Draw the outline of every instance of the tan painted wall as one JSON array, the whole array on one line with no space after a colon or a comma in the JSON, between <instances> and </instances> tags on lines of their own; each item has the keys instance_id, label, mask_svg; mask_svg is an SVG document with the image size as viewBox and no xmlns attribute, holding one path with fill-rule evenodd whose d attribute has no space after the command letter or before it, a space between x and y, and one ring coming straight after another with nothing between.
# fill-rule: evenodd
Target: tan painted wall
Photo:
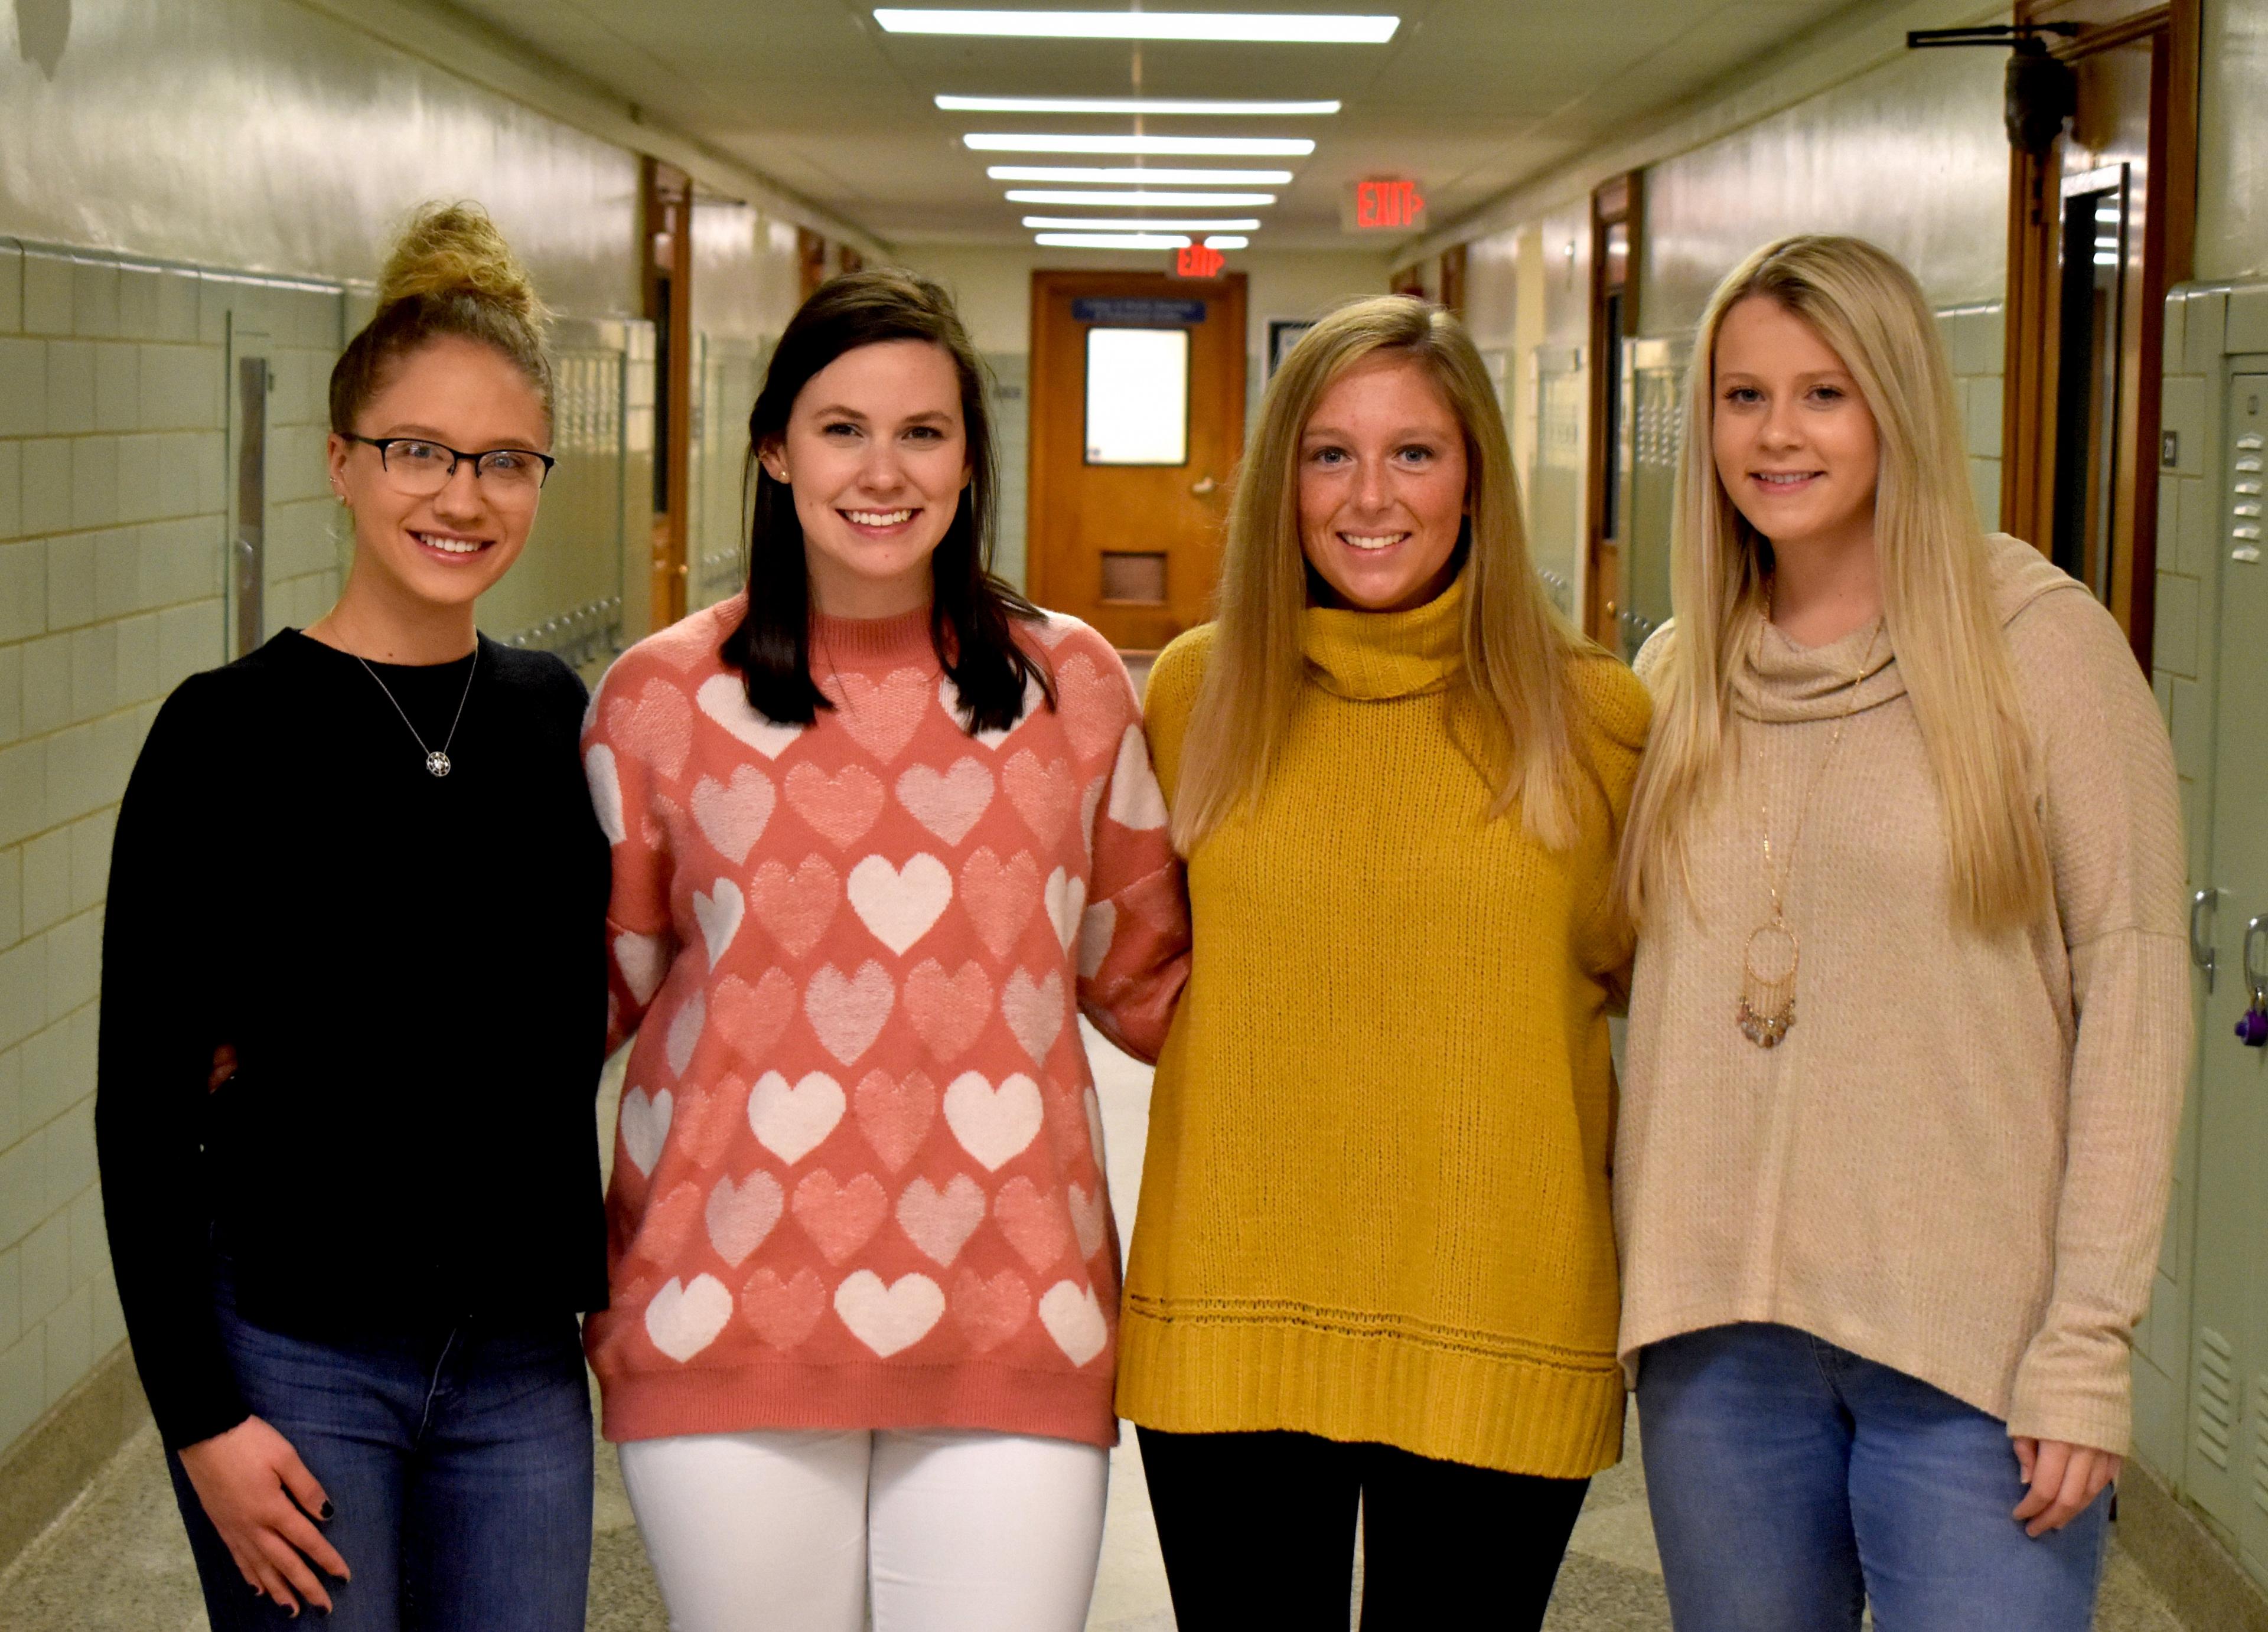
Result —
<instances>
[{"instance_id":1,"label":"tan painted wall","mask_svg":"<svg viewBox=\"0 0 2268 1632\"><path fill-rule=\"evenodd\" d=\"M2001 122L2002 53L1992 49L1912 53L1718 141L1647 170L1639 327L1647 335L1666 335L1691 328L1718 279L1756 246L1790 232L1843 232L1868 238L1900 258L1918 275L1935 305L1953 306L2004 298L2008 151Z\"/></svg>"},{"instance_id":2,"label":"tan painted wall","mask_svg":"<svg viewBox=\"0 0 2268 1632\"><path fill-rule=\"evenodd\" d=\"M401 215L423 198L470 196L488 206L559 311L558 467L523 562L480 607L484 629L594 663L644 628L652 459L652 334L637 312L638 156L401 53L291 0L26 0L0 62L0 1456L122 1341L93 1170L91 1115L99 931L115 804L157 703L184 674L226 660L231 610L223 589L232 493L230 387L239 357L269 359L267 630L318 616L338 590L346 532L321 475L327 375L345 337L368 313L368 284ZM694 548L707 588L737 580L739 452L755 376L797 297L793 231L746 206L696 210Z\"/></svg>"},{"instance_id":3,"label":"tan painted wall","mask_svg":"<svg viewBox=\"0 0 2268 1632\"><path fill-rule=\"evenodd\" d=\"M633 244L638 195L636 156L457 79L333 20L283 0L50 0L19 9L27 16L69 18L60 50L34 36L0 57L0 233L222 267L352 280L372 276L372 249L408 208L426 198L475 196L490 209L556 307L586 317L635 316L640 309Z\"/></svg>"},{"instance_id":4,"label":"tan painted wall","mask_svg":"<svg viewBox=\"0 0 2268 1632\"><path fill-rule=\"evenodd\" d=\"M2196 274L2199 282L2236 281L2268 271L2268 113L2263 113L2259 89L2268 82L2268 0L2213 0L2205 6L2199 139L2199 182Z\"/></svg>"}]
</instances>

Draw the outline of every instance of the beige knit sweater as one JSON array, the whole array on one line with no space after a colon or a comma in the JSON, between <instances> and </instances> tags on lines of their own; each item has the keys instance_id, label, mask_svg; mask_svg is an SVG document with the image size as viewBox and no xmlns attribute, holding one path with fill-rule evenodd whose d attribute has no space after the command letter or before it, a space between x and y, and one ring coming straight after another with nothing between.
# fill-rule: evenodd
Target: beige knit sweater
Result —
<instances>
[{"instance_id":1,"label":"beige knit sweater","mask_svg":"<svg viewBox=\"0 0 2268 1632\"><path fill-rule=\"evenodd\" d=\"M2008 1422L2009 1433L2125 1451L2130 1431L2129 1340L2150 1292L2191 1033L2183 914L2183 837L2169 739L2149 689L2114 621L2085 590L2017 540L1992 536L1994 585L2039 757L2055 901L2030 929L1989 937L1955 927L1940 805L1902 674L1880 645L1846 732L1815 795L1786 904L1803 945L1796 1025L1776 1051L1759 1050L1736 1028L1744 944L1768 908L1754 780L1712 805L1693 831L1693 899L1667 891L1641 933L1636 962L1614 1192L1625 1277L1620 1354L1634 1371L1645 1345L1685 1332L1741 1320L1786 1323L1924 1380ZM1770 629L1737 683L1738 752L1767 778L1778 847L1785 845L1870 633L1808 651ZM1639 656L1641 676L1657 666L1667 629Z\"/></svg>"}]
</instances>

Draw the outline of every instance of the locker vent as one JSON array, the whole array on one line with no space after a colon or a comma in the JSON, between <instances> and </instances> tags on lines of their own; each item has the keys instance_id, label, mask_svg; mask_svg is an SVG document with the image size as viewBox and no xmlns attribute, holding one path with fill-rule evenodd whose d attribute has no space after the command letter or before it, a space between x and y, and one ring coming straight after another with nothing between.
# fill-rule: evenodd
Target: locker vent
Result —
<instances>
[{"instance_id":1,"label":"locker vent","mask_svg":"<svg viewBox=\"0 0 2268 1632\"><path fill-rule=\"evenodd\" d=\"M2230 1445L2240 1406L2233 1347L2224 1336L2206 1326L2198 1328L2196 1379L2197 1410L2195 1442L2197 1449L2219 1469L2228 1469Z\"/></svg>"},{"instance_id":2,"label":"locker vent","mask_svg":"<svg viewBox=\"0 0 2268 1632\"><path fill-rule=\"evenodd\" d=\"M2252 1378L2252 1399L2253 1446L2251 1492L2255 1506L2268 1513L2268 1373L2258 1373Z\"/></svg>"}]
</instances>

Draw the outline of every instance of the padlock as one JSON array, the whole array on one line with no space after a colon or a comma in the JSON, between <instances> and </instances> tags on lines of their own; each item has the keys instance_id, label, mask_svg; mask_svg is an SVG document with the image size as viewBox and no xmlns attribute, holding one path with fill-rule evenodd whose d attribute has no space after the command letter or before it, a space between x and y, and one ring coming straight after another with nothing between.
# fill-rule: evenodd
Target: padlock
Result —
<instances>
[{"instance_id":1,"label":"padlock","mask_svg":"<svg viewBox=\"0 0 2268 1632\"><path fill-rule=\"evenodd\" d=\"M2261 994L2256 993L2247 1011L2235 1024L2235 1035L2243 1045L2250 1048L2268 1048L2268 1003Z\"/></svg>"}]
</instances>

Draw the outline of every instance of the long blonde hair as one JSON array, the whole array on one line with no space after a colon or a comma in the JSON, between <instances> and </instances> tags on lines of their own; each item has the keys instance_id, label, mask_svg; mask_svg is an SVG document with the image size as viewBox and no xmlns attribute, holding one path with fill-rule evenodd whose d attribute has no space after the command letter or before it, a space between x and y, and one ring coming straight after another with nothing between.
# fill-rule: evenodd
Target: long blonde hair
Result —
<instances>
[{"instance_id":1,"label":"long blonde hair","mask_svg":"<svg viewBox=\"0 0 2268 1632\"><path fill-rule=\"evenodd\" d=\"M1576 707L1568 671L1571 657L1593 648L1549 601L1530 562L1504 423L1486 369L1464 327L1451 313L1404 296L1352 301L1325 316L1300 340L1271 381L1232 498L1214 641L1187 732L1185 759L1171 817L1174 844L1186 856L1265 780L1284 743L1305 670L1301 635L1307 586L1299 517L1299 458L1305 427L1323 393L1361 360L1385 352L1417 362L1440 390L1462 426L1467 457L1469 547L1462 614L1463 675L1501 785L1492 815L1519 805L1526 828L1549 847L1564 848L1575 840L1579 803L1572 717Z\"/></svg>"},{"instance_id":2,"label":"long blonde hair","mask_svg":"<svg viewBox=\"0 0 2268 1632\"><path fill-rule=\"evenodd\" d=\"M1715 344L1725 316L1743 299L1770 298L1811 326L1849 371L1875 421L1880 453L1873 528L1885 624L1940 792L1959 918L1985 931L2030 921L2049 900L2051 885L2031 748L2007 642L1993 602L1983 538L1975 513L1953 383L1933 315L1917 280L1886 253L1855 237L1798 235L1760 247L1720 283L1700 320L1689 379L1671 556L1674 622L1657 674L1653 733L1637 779L1620 865L1620 890L1638 922L1669 879L1687 888L1687 841L1696 809L1720 791L1729 757L1734 680L1764 618L1770 545L1739 512L1717 474L1712 442Z\"/></svg>"}]
</instances>

